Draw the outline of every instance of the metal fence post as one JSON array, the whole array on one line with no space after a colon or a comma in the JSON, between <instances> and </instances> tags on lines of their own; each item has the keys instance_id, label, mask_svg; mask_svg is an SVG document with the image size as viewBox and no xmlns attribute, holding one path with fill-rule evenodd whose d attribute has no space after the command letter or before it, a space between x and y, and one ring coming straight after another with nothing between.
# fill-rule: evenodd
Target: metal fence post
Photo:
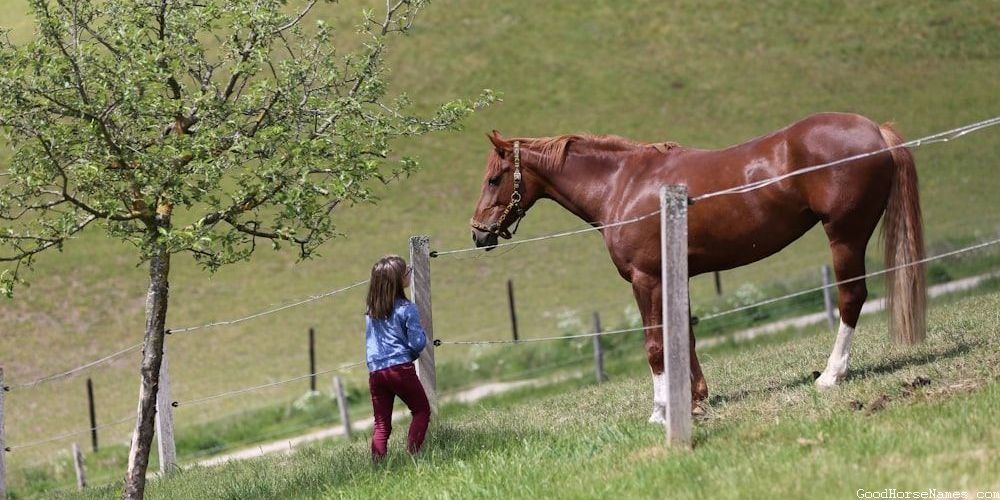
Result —
<instances>
[{"instance_id":1,"label":"metal fence post","mask_svg":"<svg viewBox=\"0 0 1000 500\"><path fill-rule=\"evenodd\" d=\"M823 265L821 268L821 276L823 288L823 296L825 309L828 323L831 329L836 327L836 316L833 308L831 284L831 270L829 265Z\"/></svg>"},{"instance_id":2,"label":"metal fence post","mask_svg":"<svg viewBox=\"0 0 1000 500\"><path fill-rule=\"evenodd\" d=\"M599 312L593 312L594 330L598 335L593 335L593 343L595 363L595 372L598 384L605 382L607 378L604 372L603 355L603 350L601 338L602 327L601 325Z\"/></svg>"}]
</instances>

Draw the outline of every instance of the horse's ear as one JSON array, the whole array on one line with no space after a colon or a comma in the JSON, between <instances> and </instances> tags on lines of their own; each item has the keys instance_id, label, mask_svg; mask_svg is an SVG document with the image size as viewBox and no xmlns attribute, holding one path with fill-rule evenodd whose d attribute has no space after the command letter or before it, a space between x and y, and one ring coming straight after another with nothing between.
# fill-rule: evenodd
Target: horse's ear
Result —
<instances>
[{"instance_id":1,"label":"horse's ear","mask_svg":"<svg viewBox=\"0 0 1000 500\"><path fill-rule=\"evenodd\" d=\"M494 146L498 154L503 158L508 150L512 149L511 143L502 138L501 134L496 130L492 130L491 134L487 134L487 136L490 140Z\"/></svg>"}]
</instances>

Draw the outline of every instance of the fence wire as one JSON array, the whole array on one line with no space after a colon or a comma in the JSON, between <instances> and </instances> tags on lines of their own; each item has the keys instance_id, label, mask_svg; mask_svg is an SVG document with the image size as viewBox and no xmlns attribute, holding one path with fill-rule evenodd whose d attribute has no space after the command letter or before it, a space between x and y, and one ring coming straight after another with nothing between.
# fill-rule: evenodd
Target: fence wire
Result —
<instances>
[{"instance_id":1,"label":"fence wire","mask_svg":"<svg viewBox=\"0 0 1000 500\"><path fill-rule=\"evenodd\" d=\"M201 325L182 328L177 328L167 329L167 334L184 333L219 326L226 326L240 323L272 314L312 302L344 292L363 285L367 284L370 280L364 280L354 284L317 295L311 296L301 300L271 309L256 313L243 317L231 320L213 322Z\"/></svg>"},{"instance_id":2,"label":"fence wire","mask_svg":"<svg viewBox=\"0 0 1000 500\"><path fill-rule=\"evenodd\" d=\"M791 293L723 311L709 314L699 318L700 321L709 320L746 310L786 300L803 295L884 274L900 269L921 264L984 248L1000 243L1000 238L998 238L955 250L859 276L825 285ZM521 339L517 340L510 339L459 341L450 341L435 339L434 345L482 345L505 344L518 344L547 341L566 340L647 330L661 327L663 325L652 325L652 326L629 328L599 333L595 332L573 335Z\"/></svg>"},{"instance_id":3,"label":"fence wire","mask_svg":"<svg viewBox=\"0 0 1000 500\"><path fill-rule=\"evenodd\" d=\"M120 425L129 421L136 422L136 415L131 416L105 424L94 427L89 427L85 429L81 429L52 437L19 445L12 446L8 447L7 451L12 453L18 450L34 447L58 441L62 441L75 436Z\"/></svg>"},{"instance_id":4,"label":"fence wire","mask_svg":"<svg viewBox=\"0 0 1000 500\"><path fill-rule=\"evenodd\" d=\"M1000 238L952 251L908 263L895 266L852 278L804 290L765 300L752 304L738 307L716 313L706 315L700 320L707 320L781 301L822 290L884 274L900 269L929 262L959 254L981 249L995 244L1000 243Z\"/></svg>"},{"instance_id":5,"label":"fence wire","mask_svg":"<svg viewBox=\"0 0 1000 500\"><path fill-rule=\"evenodd\" d=\"M139 343L99 359L69 370L37 379L27 383L9 385L7 389L11 391L27 389L33 387L47 383L74 377L86 370L110 361L130 352L134 351L142 347L143 343Z\"/></svg>"},{"instance_id":6,"label":"fence wire","mask_svg":"<svg viewBox=\"0 0 1000 500\"><path fill-rule=\"evenodd\" d=\"M175 333L184 333L219 326L224 326L236 324L279 312L338 294L366 284L368 279L351 285L316 295L274 308L232 320L211 322L206 324L176 329L166 329L165 333L169 335ZM72 378L91 368L111 361L130 352L140 349L144 344L141 342L99 359L66 371L43 377L27 383L13 384L7 386L7 390L21 390L47 383Z\"/></svg>"},{"instance_id":7,"label":"fence wire","mask_svg":"<svg viewBox=\"0 0 1000 500\"><path fill-rule=\"evenodd\" d=\"M219 399L230 397L241 394L262 390L321 375L348 370L364 364L366 362L356 362L347 365L310 374L303 375L271 383L264 384L228 391L222 393L204 397L185 401L172 401L171 406L175 407L188 406L192 406Z\"/></svg>"}]
</instances>

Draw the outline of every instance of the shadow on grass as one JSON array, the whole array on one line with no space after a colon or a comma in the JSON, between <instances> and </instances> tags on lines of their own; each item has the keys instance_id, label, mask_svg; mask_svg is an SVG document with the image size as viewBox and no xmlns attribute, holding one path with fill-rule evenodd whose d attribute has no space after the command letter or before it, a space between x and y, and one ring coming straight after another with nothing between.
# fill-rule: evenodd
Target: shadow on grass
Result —
<instances>
[{"instance_id":1,"label":"shadow on grass","mask_svg":"<svg viewBox=\"0 0 1000 500\"><path fill-rule=\"evenodd\" d=\"M873 361L850 369L844 381L866 379L896 372L907 367L927 365L939 361L966 355L987 344L986 339L973 339L963 338L946 348L928 352L914 353L898 357ZM786 382L755 389L744 389L730 393L710 396L709 405L740 402L751 396L769 394L813 383L818 372L801 375Z\"/></svg>"},{"instance_id":2,"label":"shadow on grass","mask_svg":"<svg viewBox=\"0 0 1000 500\"><path fill-rule=\"evenodd\" d=\"M438 424L432 427L421 453L413 457L404 451L407 425L394 427L388 456L376 465L371 460L369 435L362 434L349 442L331 446L327 443L304 447L290 456L274 455L212 467L194 467L180 472L169 478L148 483L147 498L187 499L192 498L240 499L257 498L317 498L338 497L346 490L376 493L398 489L396 483L408 477L430 473L443 465L455 463L468 463L485 454L495 454L517 449L519 443L540 438L543 433L537 430L522 430L514 428L515 422L455 426ZM106 485L84 494L86 498L105 498L115 495L119 485Z\"/></svg>"},{"instance_id":3,"label":"shadow on grass","mask_svg":"<svg viewBox=\"0 0 1000 500\"><path fill-rule=\"evenodd\" d=\"M893 373L907 367L926 365L939 361L969 354L977 348L984 346L985 342L963 340L945 350L910 354L902 357L875 361L858 367L849 371L846 380L862 380L872 377Z\"/></svg>"},{"instance_id":4,"label":"shadow on grass","mask_svg":"<svg viewBox=\"0 0 1000 500\"><path fill-rule=\"evenodd\" d=\"M466 461L480 455L494 452L498 450L508 450L527 439L536 439L544 436L544 432L533 429L517 429L509 425L491 429L443 424L433 428L422 450L416 456L412 456L404 451L404 444L406 428L394 429L394 435L388 457L372 468L390 471L410 467L415 463L425 463L431 466L438 462ZM402 433L399 440L395 439L396 432ZM365 451L369 442L364 441Z\"/></svg>"},{"instance_id":5,"label":"shadow on grass","mask_svg":"<svg viewBox=\"0 0 1000 500\"><path fill-rule=\"evenodd\" d=\"M812 383L815 379L814 374L810 373L779 384L773 384L765 387L753 389L744 389L727 394L723 394L713 395L709 397L709 404L714 405L724 403L735 403L746 399L754 395L767 394L784 391L784 390Z\"/></svg>"}]
</instances>

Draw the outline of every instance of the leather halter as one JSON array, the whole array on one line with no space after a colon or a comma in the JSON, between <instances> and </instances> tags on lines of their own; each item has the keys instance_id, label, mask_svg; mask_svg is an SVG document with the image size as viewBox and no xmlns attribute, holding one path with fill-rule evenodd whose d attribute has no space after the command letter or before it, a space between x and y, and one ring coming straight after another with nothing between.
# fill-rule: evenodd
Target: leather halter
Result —
<instances>
[{"instance_id":1,"label":"leather halter","mask_svg":"<svg viewBox=\"0 0 1000 500\"><path fill-rule=\"evenodd\" d=\"M473 218L470 223L473 228L492 234L505 239L510 239L516 231L520 221L524 217L525 211L520 207L521 195L519 191L522 179L520 157L520 145L519 141L514 141L513 146L513 160L514 164L513 179L513 189L510 200L505 209L498 219L490 225L482 222L477 221ZM515 218L514 223L514 230L510 231L502 226L507 219L512 212Z\"/></svg>"}]
</instances>

